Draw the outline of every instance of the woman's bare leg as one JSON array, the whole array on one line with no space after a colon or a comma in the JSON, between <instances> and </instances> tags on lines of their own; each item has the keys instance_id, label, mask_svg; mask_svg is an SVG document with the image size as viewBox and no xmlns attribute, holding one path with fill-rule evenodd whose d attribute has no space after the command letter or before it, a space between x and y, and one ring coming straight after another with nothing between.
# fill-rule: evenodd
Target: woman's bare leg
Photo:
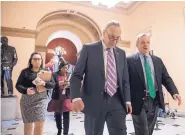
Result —
<instances>
[{"instance_id":1,"label":"woman's bare leg","mask_svg":"<svg viewBox=\"0 0 185 135\"><path fill-rule=\"evenodd\" d=\"M35 125L34 130L34 135L43 135L44 121L37 121L39 122L34 122Z\"/></svg>"},{"instance_id":2,"label":"woman's bare leg","mask_svg":"<svg viewBox=\"0 0 185 135\"><path fill-rule=\"evenodd\" d=\"M33 135L34 124L32 123L24 123L24 135Z\"/></svg>"}]
</instances>

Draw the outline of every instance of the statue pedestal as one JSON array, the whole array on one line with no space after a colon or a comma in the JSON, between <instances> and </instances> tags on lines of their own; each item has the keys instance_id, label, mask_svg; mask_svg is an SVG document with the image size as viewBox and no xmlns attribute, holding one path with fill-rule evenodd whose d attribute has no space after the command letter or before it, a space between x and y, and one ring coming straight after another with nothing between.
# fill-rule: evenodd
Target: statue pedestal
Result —
<instances>
[{"instance_id":1,"label":"statue pedestal","mask_svg":"<svg viewBox=\"0 0 185 135\"><path fill-rule=\"evenodd\" d=\"M16 119L17 113L17 108L18 110L17 105L18 100L17 102L18 99L17 96L8 97L4 96L6 97L2 97L1 100L1 121L10 120L12 120Z\"/></svg>"}]
</instances>

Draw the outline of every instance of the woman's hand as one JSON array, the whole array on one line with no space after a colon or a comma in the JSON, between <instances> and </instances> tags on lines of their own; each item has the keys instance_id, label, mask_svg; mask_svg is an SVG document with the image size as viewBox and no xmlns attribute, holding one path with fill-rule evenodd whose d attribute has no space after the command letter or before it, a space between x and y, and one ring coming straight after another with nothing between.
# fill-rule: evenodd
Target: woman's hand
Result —
<instances>
[{"instance_id":1,"label":"woman's hand","mask_svg":"<svg viewBox=\"0 0 185 135\"><path fill-rule=\"evenodd\" d=\"M64 87L69 87L70 85L69 81L65 81L64 85L66 86Z\"/></svg>"},{"instance_id":2,"label":"woman's hand","mask_svg":"<svg viewBox=\"0 0 185 135\"><path fill-rule=\"evenodd\" d=\"M45 87L41 85L37 85L36 87L38 92L43 92L47 90Z\"/></svg>"},{"instance_id":3,"label":"woman's hand","mask_svg":"<svg viewBox=\"0 0 185 135\"><path fill-rule=\"evenodd\" d=\"M63 87L65 87L65 82L63 81L59 81L59 87L65 88Z\"/></svg>"},{"instance_id":4,"label":"woman's hand","mask_svg":"<svg viewBox=\"0 0 185 135\"><path fill-rule=\"evenodd\" d=\"M28 88L27 90L27 94L30 95L34 95L35 93L34 89L32 88Z\"/></svg>"},{"instance_id":5,"label":"woman's hand","mask_svg":"<svg viewBox=\"0 0 185 135\"><path fill-rule=\"evenodd\" d=\"M69 87L69 82L65 81L59 81L59 86L65 88L65 87Z\"/></svg>"},{"instance_id":6,"label":"woman's hand","mask_svg":"<svg viewBox=\"0 0 185 135\"><path fill-rule=\"evenodd\" d=\"M38 92L42 92L46 91L45 84L47 83L45 81L41 80L36 86Z\"/></svg>"},{"instance_id":7,"label":"woman's hand","mask_svg":"<svg viewBox=\"0 0 185 135\"><path fill-rule=\"evenodd\" d=\"M46 82L42 80L40 81L35 85L38 86L45 86Z\"/></svg>"}]
</instances>

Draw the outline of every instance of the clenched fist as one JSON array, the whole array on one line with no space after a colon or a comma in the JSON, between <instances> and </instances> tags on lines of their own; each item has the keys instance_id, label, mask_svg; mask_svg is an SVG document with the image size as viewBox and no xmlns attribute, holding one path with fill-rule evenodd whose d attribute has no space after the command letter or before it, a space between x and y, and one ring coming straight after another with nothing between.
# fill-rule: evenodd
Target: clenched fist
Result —
<instances>
[{"instance_id":1,"label":"clenched fist","mask_svg":"<svg viewBox=\"0 0 185 135\"><path fill-rule=\"evenodd\" d=\"M83 110L84 108L84 104L82 100L81 99L73 102L72 103L72 111L77 112L79 112Z\"/></svg>"}]
</instances>

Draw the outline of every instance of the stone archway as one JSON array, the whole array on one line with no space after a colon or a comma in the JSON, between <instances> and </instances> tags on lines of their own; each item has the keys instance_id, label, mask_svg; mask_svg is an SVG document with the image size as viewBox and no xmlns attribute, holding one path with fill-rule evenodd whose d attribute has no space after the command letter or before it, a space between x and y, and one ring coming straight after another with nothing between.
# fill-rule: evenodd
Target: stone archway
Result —
<instances>
[{"instance_id":1,"label":"stone archway","mask_svg":"<svg viewBox=\"0 0 185 135\"><path fill-rule=\"evenodd\" d=\"M52 12L44 16L38 23L36 27L37 32L35 40L35 50L40 52L44 55L44 61L45 59L47 48L47 43L48 39L52 33L53 33L60 30L63 31L68 31L78 36L82 43L83 44L95 41L100 40L101 36L101 31L97 24L90 18L83 14L82 13L71 10L62 10L58 11Z\"/></svg>"},{"instance_id":2,"label":"stone archway","mask_svg":"<svg viewBox=\"0 0 185 135\"><path fill-rule=\"evenodd\" d=\"M81 41L78 36L73 33L69 31L64 30L61 30L57 31L51 34L48 39L46 43L47 49L49 44L53 39L60 38L64 38L70 40L72 43L73 41L73 43L76 48L78 53L80 50L81 50L83 45Z\"/></svg>"},{"instance_id":3,"label":"stone archway","mask_svg":"<svg viewBox=\"0 0 185 135\"><path fill-rule=\"evenodd\" d=\"M37 29L36 42L36 46L44 46L50 34L56 32L54 31L63 30L67 30L77 35L81 39L82 43L91 42L95 41L100 39L101 35L101 31L97 24L91 19L85 15L81 13L70 10L63 10L59 11L56 11L48 14L43 17L38 23L36 29Z\"/></svg>"}]
</instances>

